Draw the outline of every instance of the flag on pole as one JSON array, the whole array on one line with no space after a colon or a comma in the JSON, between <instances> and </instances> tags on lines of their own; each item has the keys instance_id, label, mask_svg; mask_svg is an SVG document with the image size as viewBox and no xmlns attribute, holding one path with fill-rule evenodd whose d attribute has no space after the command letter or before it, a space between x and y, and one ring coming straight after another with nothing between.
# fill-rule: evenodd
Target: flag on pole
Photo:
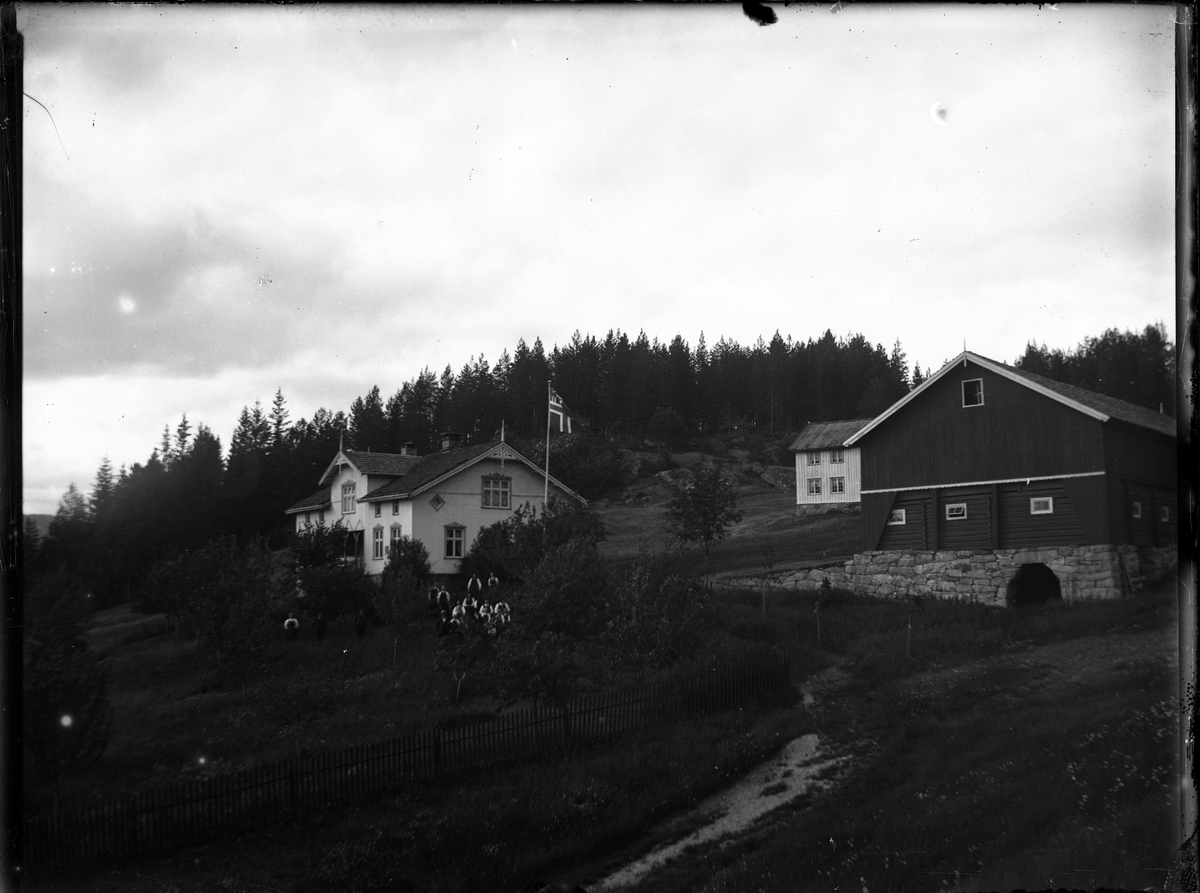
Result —
<instances>
[{"instance_id":1,"label":"flag on pole","mask_svg":"<svg viewBox=\"0 0 1200 893\"><path fill-rule=\"evenodd\" d=\"M561 433L573 433L574 428L586 429L590 428L590 419L572 412L551 385L549 392L548 426Z\"/></svg>"}]
</instances>

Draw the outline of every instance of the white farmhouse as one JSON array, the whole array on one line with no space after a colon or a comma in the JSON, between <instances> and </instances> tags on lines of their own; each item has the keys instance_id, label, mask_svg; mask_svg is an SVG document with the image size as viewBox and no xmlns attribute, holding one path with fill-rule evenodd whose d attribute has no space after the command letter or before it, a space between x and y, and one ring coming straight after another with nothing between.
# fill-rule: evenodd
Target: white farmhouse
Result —
<instances>
[{"instance_id":1,"label":"white farmhouse","mask_svg":"<svg viewBox=\"0 0 1200 893\"><path fill-rule=\"evenodd\" d=\"M510 516L517 507L527 503L540 511L544 506L545 477L541 469L504 440L461 447L456 435L443 435L443 450L421 457L407 447L402 453L377 453L340 449L322 476L319 491L285 510L294 517L297 532L308 526L341 524L348 532L351 553L369 575L382 574L389 544L404 535L423 543L428 551L433 574L453 574L480 530ZM552 476L549 480L550 497L582 499Z\"/></svg>"},{"instance_id":2,"label":"white farmhouse","mask_svg":"<svg viewBox=\"0 0 1200 893\"><path fill-rule=\"evenodd\" d=\"M795 455L796 485L796 505L858 504L860 500L861 480L861 453L857 447L846 448L845 442L870 423L873 419L858 419L808 423L789 447Z\"/></svg>"}]
</instances>

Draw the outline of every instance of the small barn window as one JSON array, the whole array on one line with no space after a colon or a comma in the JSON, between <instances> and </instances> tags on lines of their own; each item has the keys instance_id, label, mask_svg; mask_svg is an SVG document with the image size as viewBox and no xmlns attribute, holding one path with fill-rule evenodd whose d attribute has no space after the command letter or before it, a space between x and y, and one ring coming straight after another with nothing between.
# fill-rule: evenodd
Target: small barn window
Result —
<instances>
[{"instance_id":1,"label":"small barn window","mask_svg":"<svg viewBox=\"0 0 1200 893\"><path fill-rule=\"evenodd\" d=\"M945 516L946 520L962 520L967 519L967 503L954 503L945 505Z\"/></svg>"},{"instance_id":2,"label":"small barn window","mask_svg":"<svg viewBox=\"0 0 1200 893\"><path fill-rule=\"evenodd\" d=\"M844 464L845 460L844 455L844 450L832 450L830 460L831 464Z\"/></svg>"},{"instance_id":3,"label":"small barn window","mask_svg":"<svg viewBox=\"0 0 1200 893\"><path fill-rule=\"evenodd\" d=\"M812 466L821 464L821 456L820 452L809 452L807 455L807 464Z\"/></svg>"},{"instance_id":4,"label":"small barn window","mask_svg":"<svg viewBox=\"0 0 1200 893\"><path fill-rule=\"evenodd\" d=\"M1054 508L1053 497L1037 497L1030 499L1030 514L1034 515L1043 514L1053 514Z\"/></svg>"},{"instance_id":5,"label":"small barn window","mask_svg":"<svg viewBox=\"0 0 1200 893\"><path fill-rule=\"evenodd\" d=\"M1170 510L1168 506L1160 506L1160 521L1166 523L1170 521Z\"/></svg>"},{"instance_id":6,"label":"small barn window","mask_svg":"<svg viewBox=\"0 0 1200 893\"><path fill-rule=\"evenodd\" d=\"M1142 507L1141 502L1135 500L1132 504L1132 517L1139 520L1142 516Z\"/></svg>"},{"instance_id":7,"label":"small barn window","mask_svg":"<svg viewBox=\"0 0 1200 893\"><path fill-rule=\"evenodd\" d=\"M832 477L830 480L830 494L845 494L845 477Z\"/></svg>"},{"instance_id":8,"label":"small barn window","mask_svg":"<svg viewBox=\"0 0 1200 893\"><path fill-rule=\"evenodd\" d=\"M895 509L890 512L887 522L887 526L898 526L906 524L906 509Z\"/></svg>"},{"instance_id":9,"label":"small barn window","mask_svg":"<svg viewBox=\"0 0 1200 893\"><path fill-rule=\"evenodd\" d=\"M962 381L962 389L963 407L982 406L984 402L982 379L974 379Z\"/></svg>"},{"instance_id":10,"label":"small barn window","mask_svg":"<svg viewBox=\"0 0 1200 893\"><path fill-rule=\"evenodd\" d=\"M810 495L821 495L821 480L817 478L811 478L807 480L807 493Z\"/></svg>"}]
</instances>

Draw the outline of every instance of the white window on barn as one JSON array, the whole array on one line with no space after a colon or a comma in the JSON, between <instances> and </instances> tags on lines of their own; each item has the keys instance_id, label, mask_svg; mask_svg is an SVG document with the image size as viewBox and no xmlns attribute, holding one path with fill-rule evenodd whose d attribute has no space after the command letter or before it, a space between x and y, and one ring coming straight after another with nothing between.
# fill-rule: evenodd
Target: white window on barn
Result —
<instances>
[{"instance_id":1,"label":"white window on barn","mask_svg":"<svg viewBox=\"0 0 1200 893\"><path fill-rule=\"evenodd\" d=\"M352 481L351 483L343 484L341 490L342 494L341 507L342 514L349 514L355 512L355 493L356 485Z\"/></svg>"},{"instance_id":2,"label":"white window on barn","mask_svg":"<svg viewBox=\"0 0 1200 893\"><path fill-rule=\"evenodd\" d=\"M464 552L465 532L465 528L458 526L445 526L444 553L445 559L459 559L463 557Z\"/></svg>"},{"instance_id":3,"label":"white window on barn","mask_svg":"<svg viewBox=\"0 0 1200 893\"><path fill-rule=\"evenodd\" d=\"M1170 521L1170 510L1168 506L1160 506L1160 521L1166 523Z\"/></svg>"},{"instance_id":4,"label":"white window on barn","mask_svg":"<svg viewBox=\"0 0 1200 893\"><path fill-rule=\"evenodd\" d=\"M509 478L494 476L483 477L482 504L483 508L495 508L508 509L510 505L511 480Z\"/></svg>"},{"instance_id":5,"label":"white window on barn","mask_svg":"<svg viewBox=\"0 0 1200 893\"><path fill-rule=\"evenodd\" d=\"M379 518L382 514L382 505L379 503L374 503L374 517Z\"/></svg>"},{"instance_id":6,"label":"white window on barn","mask_svg":"<svg viewBox=\"0 0 1200 893\"><path fill-rule=\"evenodd\" d=\"M812 466L821 464L821 456L820 452L807 452L807 465Z\"/></svg>"},{"instance_id":7,"label":"white window on barn","mask_svg":"<svg viewBox=\"0 0 1200 893\"><path fill-rule=\"evenodd\" d=\"M400 511L400 501L395 499L392 503L392 515L395 516L399 515Z\"/></svg>"},{"instance_id":8,"label":"white window on barn","mask_svg":"<svg viewBox=\"0 0 1200 893\"><path fill-rule=\"evenodd\" d=\"M381 560L384 556L384 528L381 526L376 526L373 530L373 550L372 555L374 560Z\"/></svg>"},{"instance_id":9,"label":"white window on barn","mask_svg":"<svg viewBox=\"0 0 1200 893\"><path fill-rule=\"evenodd\" d=\"M980 406L984 404L983 386L982 378L962 381L962 393L963 407L967 407Z\"/></svg>"},{"instance_id":10,"label":"white window on barn","mask_svg":"<svg viewBox=\"0 0 1200 893\"><path fill-rule=\"evenodd\" d=\"M889 514L887 522L887 526L898 526L906 524L906 509L894 509Z\"/></svg>"},{"instance_id":11,"label":"white window on barn","mask_svg":"<svg viewBox=\"0 0 1200 893\"><path fill-rule=\"evenodd\" d=\"M1030 499L1030 515L1047 514L1054 514L1054 504L1053 497L1035 497Z\"/></svg>"},{"instance_id":12,"label":"white window on barn","mask_svg":"<svg viewBox=\"0 0 1200 893\"><path fill-rule=\"evenodd\" d=\"M840 449L836 450L832 450L830 460L831 464L844 464L845 460L845 451Z\"/></svg>"},{"instance_id":13,"label":"white window on barn","mask_svg":"<svg viewBox=\"0 0 1200 893\"><path fill-rule=\"evenodd\" d=\"M845 494L845 477L832 477L830 480L830 494Z\"/></svg>"},{"instance_id":14,"label":"white window on barn","mask_svg":"<svg viewBox=\"0 0 1200 893\"><path fill-rule=\"evenodd\" d=\"M1142 507L1141 502L1135 500L1132 504L1132 517L1139 520L1142 516Z\"/></svg>"},{"instance_id":15,"label":"white window on barn","mask_svg":"<svg viewBox=\"0 0 1200 893\"><path fill-rule=\"evenodd\" d=\"M821 480L818 478L807 479L807 493L810 495L821 495Z\"/></svg>"},{"instance_id":16,"label":"white window on barn","mask_svg":"<svg viewBox=\"0 0 1200 893\"><path fill-rule=\"evenodd\" d=\"M945 505L945 516L946 520L962 520L967 519L967 503L955 503Z\"/></svg>"}]
</instances>

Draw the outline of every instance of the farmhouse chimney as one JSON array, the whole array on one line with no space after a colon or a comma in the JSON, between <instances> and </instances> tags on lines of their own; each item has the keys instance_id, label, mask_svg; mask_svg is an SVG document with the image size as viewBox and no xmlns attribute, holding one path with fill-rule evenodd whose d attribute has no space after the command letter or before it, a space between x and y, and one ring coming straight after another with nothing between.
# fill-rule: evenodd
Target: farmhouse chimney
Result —
<instances>
[{"instance_id":1,"label":"farmhouse chimney","mask_svg":"<svg viewBox=\"0 0 1200 893\"><path fill-rule=\"evenodd\" d=\"M442 450L444 451L456 448L462 446L462 436L459 432L448 431L442 433Z\"/></svg>"},{"instance_id":2,"label":"farmhouse chimney","mask_svg":"<svg viewBox=\"0 0 1200 893\"><path fill-rule=\"evenodd\" d=\"M415 443L411 442L407 442L402 445L400 454L406 456L417 456L417 451Z\"/></svg>"}]
</instances>

